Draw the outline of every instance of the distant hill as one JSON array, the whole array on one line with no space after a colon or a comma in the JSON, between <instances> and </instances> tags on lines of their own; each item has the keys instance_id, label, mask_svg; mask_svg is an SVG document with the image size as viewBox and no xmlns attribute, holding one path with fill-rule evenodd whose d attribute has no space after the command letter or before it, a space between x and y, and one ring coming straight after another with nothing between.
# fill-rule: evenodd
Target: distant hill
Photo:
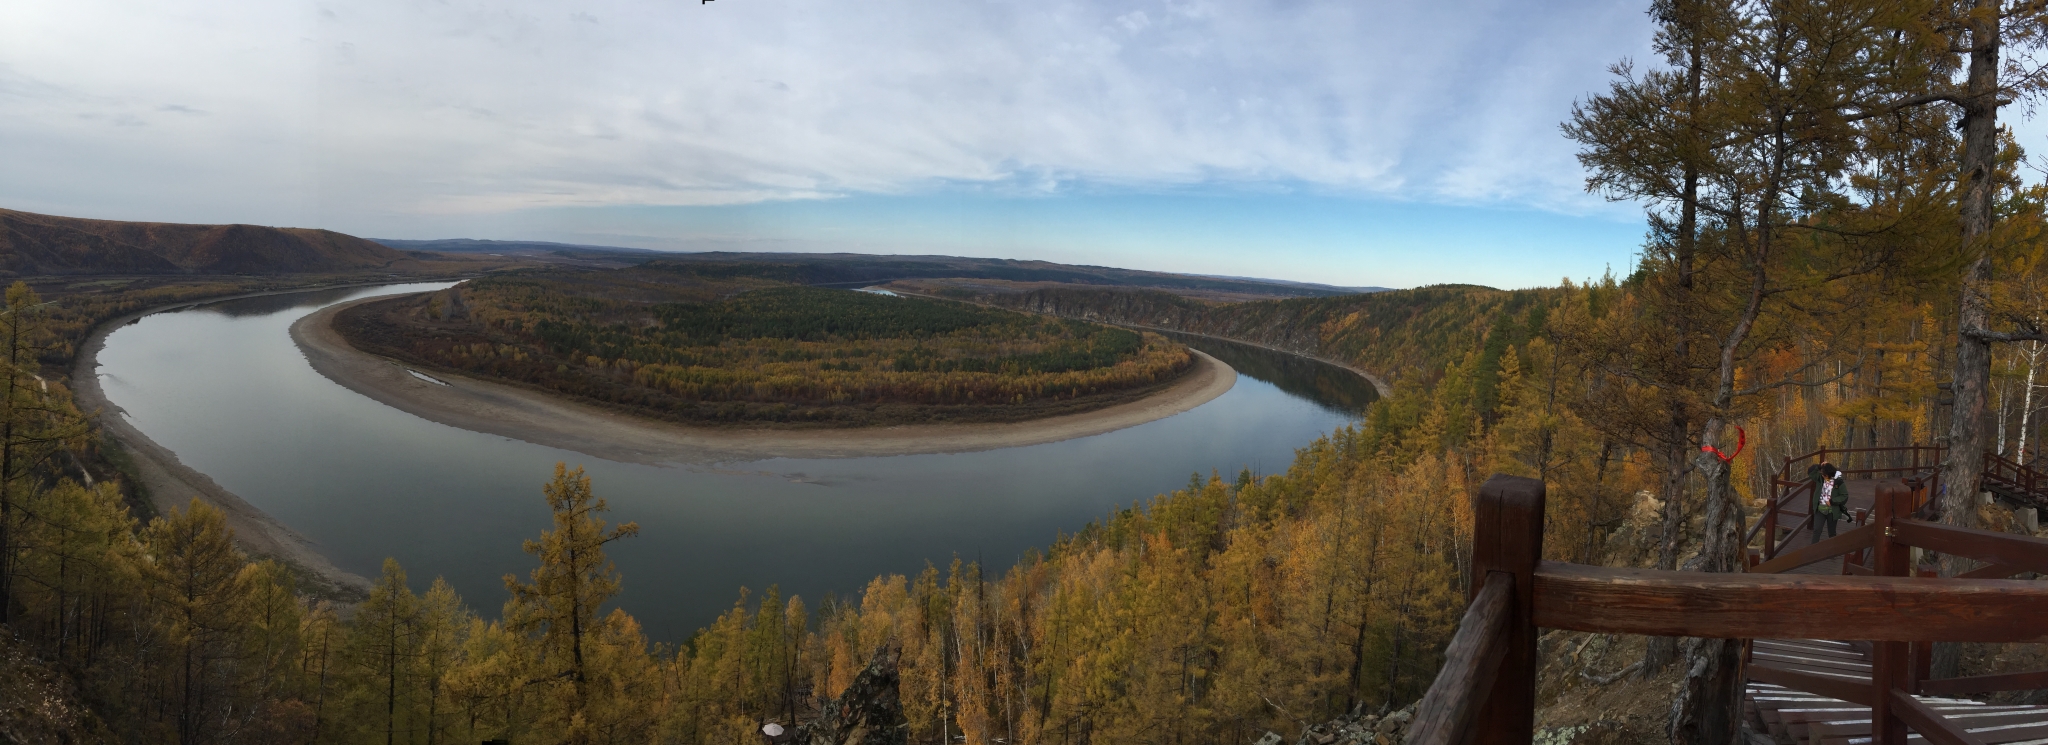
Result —
<instances>
[{"instance_id":1,"label":"distant hill","mask_svg":"<svg viewBox=\"0 0 2048 745\"><path fill-rule=\"evenodd\" d=\"M975 278L1025 282L1056 282L1082 285L1144 287L1173 291L1184 290L1242 293L1267 297L1320 297L1356 294L1362 290L1284 281L1206 276L1027 260L973 258L936 255L871 255L863 254L702 252L666 255L655 262L677 266L716 264L780 267L780 280L816 285L862 285L902 279Z\"/></svg>"},{"instance_id":2,"label":"distant hill","mask_svg":"<svg viewBox=\"0 0 2048 745\"><path fill-rule=\"evenodd\" d=\"M1308 288L1313 290L1345 294L1360 294L1389 291L1394 288L1374 286L1337 286L1317 283L1227 275L1190 274L1189 276L1236 280L1259 283Z\"/></svg>"},{"instance_id":3,"label":"distant hill","mask_svg":"<svg viewBox=\"0 0 2048 745\"><path fill-rule=\"evenodd\" d=\"M0 276L51 275L254 274L316 273L382 269L410 258L406 253L374 242L327 230L254 226L131 222L62 217L0 209Z\"/></svg>"},{"instance_id":4,"label":"distant hill","mask_svg":"<svg viewBox=\"0 0 2048 745\"><path fill-rule=\"evenodd\" d=\"M441 252L446 253L478 253L517 256L540 254L573 255L619 255L647 257L674 253L649 249L536 241L509 241L474 239L444 239L422 240L396 239L370 239L375 242L400 250Z\"/></svg>"},{"instance_id":5,"label":"distant hill","mask_svg":"<svg viewBox=\"0 0 2048 745\"><path fill-rule=\"evenodd\" d=\"M827 286L849 286L907 279L983 279L1016 282L1051 282L1099 286L1146 287L1174 291L1259 297L1323 297L1383 291L1380 287L1344 287L1282 280L1160 272L1026 260L976 258L939 255L885 255L845 253L685 252L550 242L459 239L423 240L377 239L380 243L403 250L492 254L514 257L541 258L547 256L637 263L642 261L682 268L730 265L726 268L709 270L771 276L778 281Z\"/></svg>"}]
</instances>

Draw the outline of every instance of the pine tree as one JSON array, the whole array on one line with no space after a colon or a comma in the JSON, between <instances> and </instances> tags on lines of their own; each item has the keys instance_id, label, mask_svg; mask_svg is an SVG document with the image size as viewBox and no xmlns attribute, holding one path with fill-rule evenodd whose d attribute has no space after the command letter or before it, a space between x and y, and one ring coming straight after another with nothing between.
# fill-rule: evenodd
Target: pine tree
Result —
<instances>
[{"instance_id":1,"label":"pine tree","mask_svg":"<svg viewBox=\"0 0 2048 745\"><path fill-rule=\"evenodd\" d=\"M581 467L571 470L563 463L557 463L552 481L543 490L552 512L554 529L543 531L539 540L527 540L522 548L541 561L524 584L508 574L504 581L513 594L503 614L508 627L531 638L538 647L539 674L543 680L566 681L570 689L557 725L564 729L569 741L580 744L592 741L586 714L592 705L588 656L590 638L607 631L608 620L598 616L600 607L619 592L620 578L602 550L605 544L638 534L638 524L630 522L608 529L600 515L609 507L592 493L590 481Z\"/></svg>"},{"instance_id":2,"label":"pine tree","mask_svg":"<svg viewBox=\"0 0 2048 745\"><path fill-rule=\"evenodd\" d=\"M381 575L351 621L345 656L350 667L353 686L350 702L356 713L355 722L368 735L391 745L402 738L409 743L418 724L416 685L421 654L420 601L407 585L405 572L395 559L386 558Z\"/></svg>"},{"instance_id":3,"label":"pine tree","mask_svg":"<svg viewBox=\"0 0 2048 745\"><path fill-rule=\"evenodd\" d=\"M23 528L22 504L35 490L27 481L48 458L82 443L90 431L89 424L79 416L66 395L52 395L48 383L39 376L40 354L52 344L41 314L46 305L25 283L17 281L6 290L6 309L0 312L0 342L6 345L4 364L0 364L0 427L0 627L10 623L17 561L22 552L19 535Z\"/></svg>"},{"instance_id":4,"label":"pine tree","mask_svg":"<svg viewBox=\"0 0 2048 745\"><path fill-rule=\"evenodd\" d=\"M235 652L233 644L248 593L241 579L246 559L236 547L221 512L195 498L183 511L175 509L151 522L141 536L149 561L141 568L171 657L160 671L171 676L168 686L177 742L187 745L211 740L218 724L213 714L227 694L221 674Z\"/></svg>"},{"instance_id":5,"label":"pine tree","mask_svg":"<svg viewBox=\"0 0 2048 745\"><path fill-rule=\"evenodd\" d=\"M449 727L442 721L450 712L450 707L443 705L450 699L446 684L450 672L460 661L467 635L474 617L451 586L443 578L437 578L420 601L418 617L418 657L417 674L426 706L423 721L426 745L438 745L447 741Z\"/></svg>"}]
</instances>

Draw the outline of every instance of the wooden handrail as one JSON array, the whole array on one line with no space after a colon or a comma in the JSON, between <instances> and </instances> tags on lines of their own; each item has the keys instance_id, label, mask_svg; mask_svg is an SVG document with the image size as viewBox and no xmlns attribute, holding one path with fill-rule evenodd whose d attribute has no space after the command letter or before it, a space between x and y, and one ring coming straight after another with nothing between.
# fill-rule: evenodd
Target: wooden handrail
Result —
<instances>
[{"instance_id":1,"label":"wooden handrail","mask_svg":"<svg viewBox=\"0 0 2048 745\"><path fill-rule=\"evenodd\" d=\"M1416 709L1413 729L1406 740L1413 745L1464 745L1472 734L1471 726L1497 679L1497 673L1508 646L1508 627L1514 590L1514 576L1504 572L1489 572L1481 592L1471 601L1447 650L1443 667Z\"/></svg>"},{"instance_id":2,"label":"wooden handrail","mask_svg":"<svg viewBox=\"0 0 2048 745\"><path fill-rule=\"evenodd\" d=\"M2048 572L2048 540L1999 532L1914 520L1898 520L1896 524L1896 540L1907 545L2014 568L2018 571Z\"/></svg>"},{"instance_id":3,"label":"wooden handrail","mask_svg":"<svg viewBox=\"0 0 2048 745\"><path fill-rule=\"evenodd\" d=\"M1794 541L1800 532L1809 529L1815 519L1815 515L1808 513L1790 513L1801 515L1801 520L1793 525L1782 540L1778 540L1771 547L1769 554L1774 557L1793 541Z\"/></svg>"},{"instance_id":4,"label":"wooden handrail","mask_svg":"<svg viewBox=\"0 0 2048 745\"><path fill-rule=\"evenodd\" d=\"M1877 745L1905 745L1908 727L1941 745L1971 745L1981 740L1913 697L2048 685L2048 671L1927 681L1931 641L2048 642L2048 627L2037 622L2048 615L2048 583L1994 579L2022 572L2048 572L2048 540L1951 526L1914 519L1935 504L1923 499L1940 475L1929 475L1880 484L1867 525L1755 565L1749 573L1704 573L1604 567L1541 561L1545 487L1532 479L1496 476L1486 482L1475 501L1470 605L1447 653L1446 667L1420 705L1411 741L1436 745L1524 745L1534 737L1535 631L1539 627L1598 633L1719 638L1811 638L1863 640L1871 655L1870 678L1752 666L1748 677L1871 707L1871 735ZM1910 549L1916 547L1989 563L1954 580L1915 575ZM1870 558L1843 565L1846 576L1777 574L1832 557L1867 551ZM1793 489L1774 498L1758 526L1766 530L1765 551L1780 545L1773 527L1784 503L1803 485L1779 482Z\"/></svg>"},{"instance_id":5,"label":"wooden handrail","mask_svg":"<svg viewBox=\"0 0 2048 745\"><path fill-rule=\"evenodd\" d=\"M1921 681L1921 694L1937 696L1951 696L2020 690L2048 689L2048 671L2033 671L2027 672L1929 680Z\"/></svg>"},{"instance_id":6,"label":"wooden handrail","mask_svg":"<svg viewBox=\"0 0 2048 745\"><path fill-rule=\"evenodd\" d=\"M1989 564L1977 569L1957 575L1957 579L2005 579L2026 570L1998 564Z\"/></svg>"},{"instance_id":7,"label":"wooden handrail","mask_svg":"<svg viewBox=\"0 0 2048 745\"><path fill-rule=\"evenodd\" d=\"M1538 567L1534 586L1536 625L1585 632L1718 638L1822 638L1885 641L1941 641L1958 639L1992 642L2048 641L2048 627L2038 623L2048 612L2048 583L1996 580L1927 579L1891 576L1724 574L1590 566L1543 561Z\"/></svg>"},{"instance_id":8,"label":"wooden handrail","mask_svg":"<svg viewBox=\"0 0 2048 745\"><path fill-rule=\"evenodd\" d=\"M1867 525L1853 529L1824 541L1781 554L1770 560L1749 569L1750 573L1763 574L1784 572L1851 552L1871 548L1879 536L1876 527Z\"/></svg>"},{"instance_id":9,"label":"wooden handrail","mask_svg":"<svg viewBox=\"0 0 2048 745\"><path fill-rule=\"evenodd\" d=\"M1888 696L1887 707L1879 706L1879 710L1888 708L1904 723L1936 745L1985 745L1984 741L1943 717L1904 690L1891 689ZM1881 717L1873 717L1873 729L1881 725ZM1902 745L1905 741L1902 730L1896 740Z\"/></svg>"}]
</instances>

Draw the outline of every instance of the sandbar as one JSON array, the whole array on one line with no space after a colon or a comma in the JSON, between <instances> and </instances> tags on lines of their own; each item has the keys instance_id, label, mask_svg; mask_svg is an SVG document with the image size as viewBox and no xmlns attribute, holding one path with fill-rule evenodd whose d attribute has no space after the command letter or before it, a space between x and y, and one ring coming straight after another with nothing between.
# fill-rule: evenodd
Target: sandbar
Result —
<instances>
[{"instance_id":1,"label":"sandbar","mask_svg":"<svg viewBox=\"0 0 2048 745\"><path fill-rule=\"evenodd\" d=\"M293 323L289 333L316 372L352 391L418 417L457 428L496 435L612 461L651 464L708 464L781 458L844 458L980 451L1049 443L1111 432L1180 414L1217 398L1233 387L1237 374L1229 365L1194 349L1198 367L1146 398L1091 411L1022 422L918 425L812 430L700 427L662 422L593 406L532 389L434 370L427 380L400 362L354 349L332 326L333 315L368 298L323 308Z\"/></svg>"}]
</instances>

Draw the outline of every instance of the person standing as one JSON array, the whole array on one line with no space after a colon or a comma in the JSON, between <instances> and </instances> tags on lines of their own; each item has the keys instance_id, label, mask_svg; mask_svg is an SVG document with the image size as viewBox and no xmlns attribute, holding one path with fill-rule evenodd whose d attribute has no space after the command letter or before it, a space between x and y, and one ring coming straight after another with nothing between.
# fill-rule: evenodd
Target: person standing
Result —
<instances>
[{"instance_id":1,"label":"person standing","mask_svg":"<svg viewBox=\"0 0 2048 745\"><path fill-rule=\"evenodd\" d=\"M1817 543L1821 541L1821 534L1824 526L1830 538L1838 536L1838 519L1847 514L1845 476L1833 464L1824 462L1808 470L1814 484L1811 491L1810 510L1812 517L1812 542Z\"/></svg>"}]
</instances>

